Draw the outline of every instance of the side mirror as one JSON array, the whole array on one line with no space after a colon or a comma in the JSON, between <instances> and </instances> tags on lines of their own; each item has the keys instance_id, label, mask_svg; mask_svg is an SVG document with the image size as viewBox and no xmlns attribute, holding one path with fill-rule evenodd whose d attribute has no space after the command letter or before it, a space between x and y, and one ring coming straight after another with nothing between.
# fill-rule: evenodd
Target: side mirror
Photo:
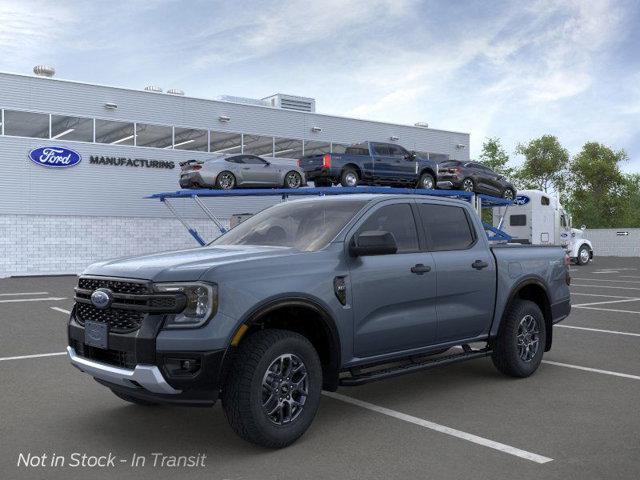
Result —
<instances>
[{"instance_id":1,"label":"side mirror","mask_svg":"<svg viewBox=\"0 0 640 480\"><path fill-rule=\"evenodd\" d=\"M382 255L389 254L393 254L397 252L397 245L394 237L392 233L385 231L363 231L354 238L350 246L350 254L355 257L360 256Z\"/></svg>"},{"instance_id":2,"label":"side mirror","mask_svg":"<svg viewBox=\"0 0 640 480\"><path fill-rule=\"evenodd\" d=\"M416 157L416 153L412 151L407 154L405 154L404 158L408 160L414 160Z\"/></svg>"},{"instance_id":3,"label":"side mirror","mask_svg":"<svg viewBox=\"0 0 640 480\"><path fill-rule=\"evenodd\" d=\"M267 167L271 165L271 162L265 160L265 162L266 162L264 166Z\"/></svg>"}]
</instances>

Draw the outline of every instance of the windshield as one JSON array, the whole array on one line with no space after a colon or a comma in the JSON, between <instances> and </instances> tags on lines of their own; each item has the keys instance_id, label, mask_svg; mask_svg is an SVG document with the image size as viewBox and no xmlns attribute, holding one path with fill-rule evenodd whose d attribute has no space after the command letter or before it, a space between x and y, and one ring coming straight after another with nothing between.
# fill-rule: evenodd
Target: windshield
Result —
<instances>
[{"instance_id":1,"label":"windshield","mask_svg":"<svg viewBox=\"0 0 640 480\"><path fill-rule=\"evenodd\" d=\"M366 200L323 199L316 201L293 201L284 203L265 209L247 220L212 242L210 245L256 245L290 247L303 251L316 251L325 247L360 209L366 204Z\"/></svg>"}]
</instances>

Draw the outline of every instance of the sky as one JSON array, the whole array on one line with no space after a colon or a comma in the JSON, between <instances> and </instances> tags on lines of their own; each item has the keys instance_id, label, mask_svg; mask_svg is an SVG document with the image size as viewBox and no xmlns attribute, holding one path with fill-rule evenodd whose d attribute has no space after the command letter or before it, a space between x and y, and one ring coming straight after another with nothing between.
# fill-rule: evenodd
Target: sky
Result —
<instances>
[{"instance_id":1,"label":"sky","mask_svg":"<svg viewBox=\"0 0 640 480\"><path fill-rule=\"evenodd\" d=\"M516 164L523 160L513 153L516 145L544 134L555 134L573 156L587 140L626 150L630 160L621 167L628 172L640 171L640 0L597 0L461 1L369 0L189 1L185 0L101 1L57 1L0 0L0 71L29 74L36 63L54 65L57 78L140 89L148 85L182 89L190 96L209 98L226 95L260 98L279 92L316 98L317 112L406 124L426 121L430 127L471 133L471 157L478 157L485 137L499 137Z\"/></svg>"}]
</instances>

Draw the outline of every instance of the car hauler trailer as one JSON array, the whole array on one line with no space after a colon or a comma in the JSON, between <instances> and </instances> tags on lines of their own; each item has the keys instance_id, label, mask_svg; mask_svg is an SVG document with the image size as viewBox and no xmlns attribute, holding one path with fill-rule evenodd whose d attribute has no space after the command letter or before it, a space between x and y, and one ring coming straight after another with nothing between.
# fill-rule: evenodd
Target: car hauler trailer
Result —
<instances>
[{"instance_id":1,"label":"car hauler trailer","mask_svg":"<svg viewBox=\"0 0 640 480\"><path fill-rule=\"evenodd\" d=\"M566 212L560 203L558 198L539 190L521 190L518 194L513 204L507 213L505 207L497 206L493 208L493 225L507 233L511 238L511 242L536 245L558 245L564 247L572 261L580 265L588 264L593 258L593 248L590 242L582 237L586 226L579 229L572 228L570 215Z\"/></svg>"},{"instance_id":2,"label":"car hauler trailer","mask_svg":"<svg viewBox=\"0 0 640 480\"><path fill-rule=\"evenodd\" d=\"M200 189L185 189L172 192L165 192L150 195L144 198L160 200L183 225L198 243L203 246L208 243L200 234L174 206L172 202L175 199L191 199L216 226L222 235L227 231L212 209L203 202L202 198L214 198L218 199L234 197L251 196L257 197L262 196L281 197L281 201L287 201L290 196L317 196L363 194L403 194L426 195L459 199L470 202L475 210L480 217L483 208L494 208L501 207L504 216L513 202L507 199L469 192L453 190L434 190L403 188L379 187L319 187L321 188L279 189L244 189L222 190ZM511 240L511 236L498 227L482 222L490 242L507 242Z\"/></svg>"}]
</instances>

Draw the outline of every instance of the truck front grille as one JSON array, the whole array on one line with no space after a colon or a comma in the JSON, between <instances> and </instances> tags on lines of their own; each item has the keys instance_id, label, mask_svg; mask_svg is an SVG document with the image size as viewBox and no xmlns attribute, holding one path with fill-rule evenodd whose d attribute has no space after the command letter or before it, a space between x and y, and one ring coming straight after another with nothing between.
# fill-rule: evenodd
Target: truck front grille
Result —
<instances>
[{"instance_id":1,"label":"truck front grille","mask_svg":"<svg viewBox=\"0 0 640 480\"><path fill-rule=\"evenodd\" d=\"M181 293L162 293L154 292L151 282L140 280L133 280L104 277L81 277L75 290L75 298L76 302L75 317L82 326L87 321L99 322L108 324L110 332L120 334L133 332L139 329L143 321L148 314L176 313L185 307L186 298ZM91 300L92 293L98 288L111 290L112 304L103 310L94 306Z\"/></svg>"},{"instance_id":2,"label":"truck front grille","mask_svg":"<svg viewBox=\"0 0 640 480\"><path fill-rule=\"evenodd\" d=\"M76 318L80 324L84 325L87 320L96 322L107 323L111 332L116 333L128 333L137 330L140 326L145 315L144 312L131 310L117 309L110 308L103 310L98 309L90 304L82 303L78 303L76 307Z\"/></svg>"}]
</instances>

